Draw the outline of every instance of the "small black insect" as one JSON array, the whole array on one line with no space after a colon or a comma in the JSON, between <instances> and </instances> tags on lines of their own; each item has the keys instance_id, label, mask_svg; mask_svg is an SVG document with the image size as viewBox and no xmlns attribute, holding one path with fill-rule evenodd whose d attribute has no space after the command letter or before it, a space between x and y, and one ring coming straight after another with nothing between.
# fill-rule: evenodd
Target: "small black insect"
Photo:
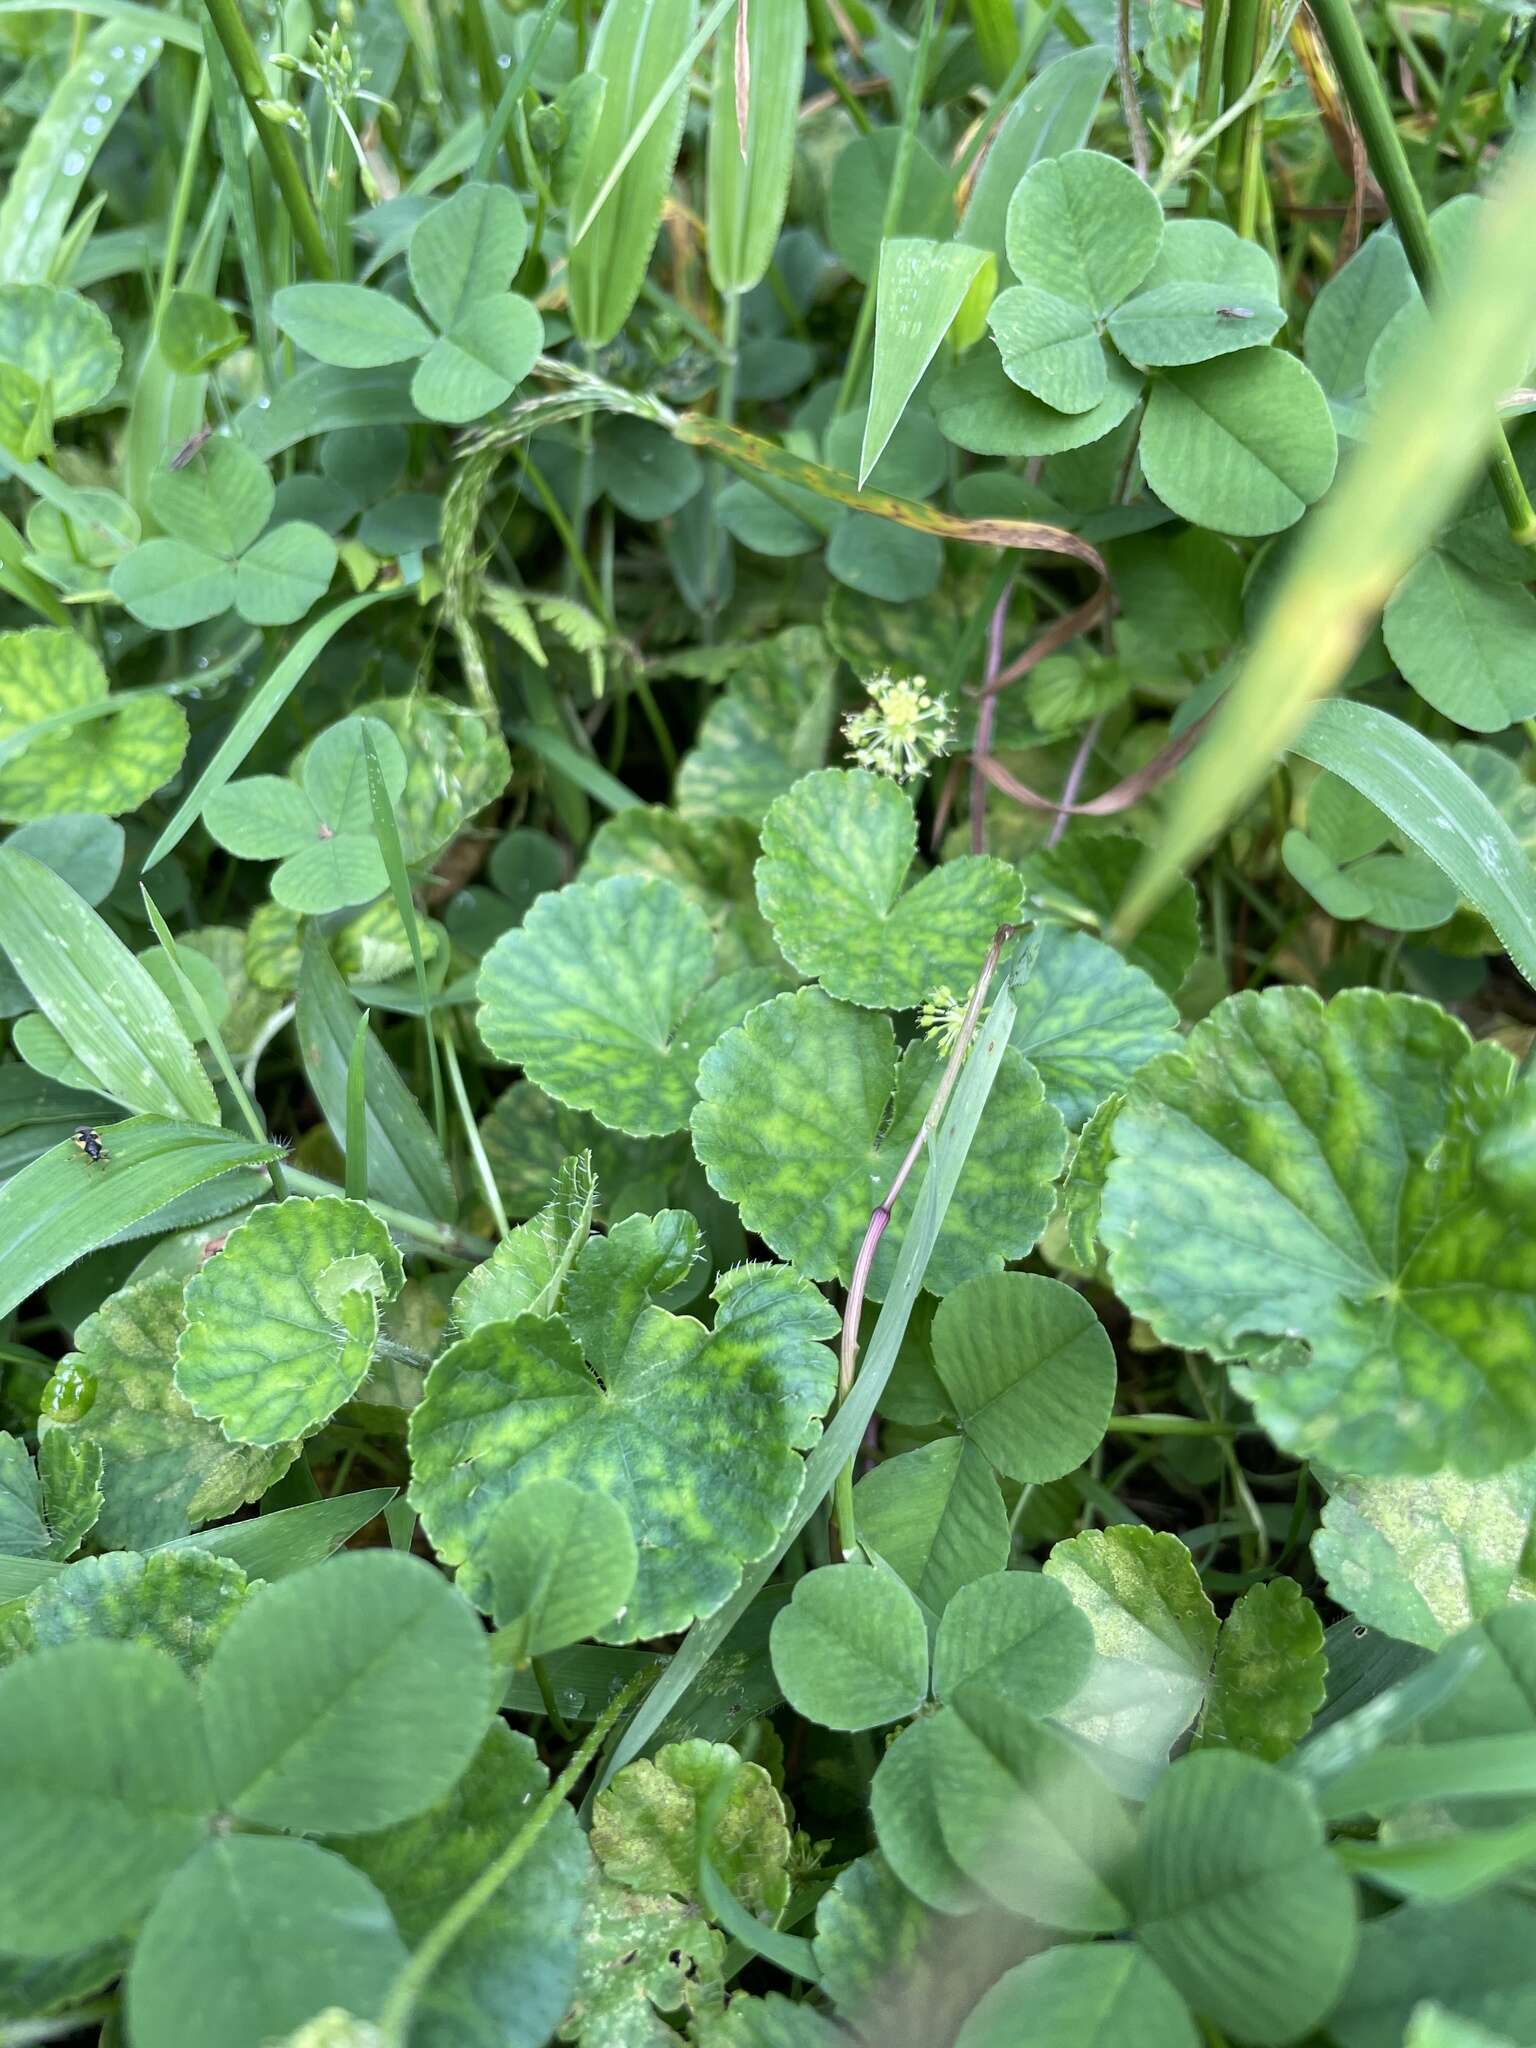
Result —
<instances>
[{"instance_id":1,"label":"small black insect","mask_svg":"<svg viewBox=\"0 0 1536 2048\"><path fill-rule=\"evenodd\" d=\"M109 1156L98 1133L93 1128L81 1126L73 1132L73 1141L87 1160L94 1164L106 1164Z\"/></svg>"},{"instance_id":2,"label":"small black insect","mask_svg":"<svg viewBox=\"0 0 1536 2048\"><path fill-rule=\"evenodd\" d=\"M1248 320L1255 317L1253 309L1239 306L1221 306L1216 309L1217 317L1225 319L1242 320Z\"/></svg>"},{"instance_id":3,"label":"small black insect","mask_svg":"<svg viewBox=\"0 0 1536 2048\"><path fill-rule=\"evenodd\" d=\"M169 460L167 467L173 471L178 471L188 465L192 459L212 435L213 430L212 426L205 426L189 438Z\"/></svg>"}]
</instances>

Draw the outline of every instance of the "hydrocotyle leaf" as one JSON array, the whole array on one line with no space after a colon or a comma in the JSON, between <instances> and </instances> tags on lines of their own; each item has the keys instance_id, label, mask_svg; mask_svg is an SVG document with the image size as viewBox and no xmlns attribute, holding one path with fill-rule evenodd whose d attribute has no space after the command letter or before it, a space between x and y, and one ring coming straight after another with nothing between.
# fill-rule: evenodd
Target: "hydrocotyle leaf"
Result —
<instances>
[{"instance_id":1,"label":"hydrocotyle leaf","mask_svg":"<svg viewBox=\"0 0 1536 2048\"><path fill-rule=\"evenodd\" d=\"M186 1324L176 1347L176 1389L199 1415L219 1421L231 1441L270 1446L314 1432L358 1388L371 1362L381 1309L403 1284L402 1264L386 1229L365 1205L335 1198L294 1198L257 1209L188 1283L185 1298Z\"/></svg>"},{"instance_id":2,"label":"hydrocotyle leaf","mask_svg":"<svg viewBox=\"0 0 1536 2048\"><path fill-rule=\"evenodd\" d=\"M1003 863L969 855L946 863L903 890L916 850L916 820L910 799L889 779L863 770L826 769L805 777L770 807L762 826L763 853L756 870L758 901L786 958L803 973L817 977L830 994L871 1008L912 1008L939 983L969 984L997 927L1016 915L1021 894L1017 875Z\"/></svg>"},{"instance_id":3,"label":"hydrocotyle leaf","mask_svg":"<svg viewBox=\"0 0 1536 2048\"><path fill-rule=\"evenodd\" d=\"M1149 975L1088 933L1044 930L1034 972L1018 993L1018 1013L1010 1043L1039 1071L1048 1098L1073 1130L1081 1126L1107 1097L1123 1088L1132 1075L1154 1057L1177 1047L1177 1011Z\"/></svg>"},{"instance_id":4,"label":"hydrocotyle leaf","mask_svg":"<svg viewBox=\"0 0 1536 2048\"><path fill-rule=\"evenodd\" d=\"M530 1079L555 1098L633 1136L658 1135L682 1128L691 1109L700 1059L721 1034L781 984L774 970L746 969L713 979L714 941L704 914L669 881L619 874L591 884L577 883L537 898L521 926L503 934L484 959L479 984L481 1034L497 1057L522 1066Z\"/></svg>"},{"instance_id":5,"label":"hydrocotyle leaf","mask_svg":"<svg viewBox=\"0 0 1536 2048\"><path fill-rule=\"evenodd\" d=\"M695 1151L715 1190L738 1204L745 1224L812 1279L849 1278L865 1230L919 1128L942 1063L932 1043L915 1041L898 1060L891 1022L810 988L776 997L755 1010L706 1055L699 1069L699 1102L691 1123ZM936 1294L1029 1251L1044 1229L1053 1199L1050 1188L1065 1158L1066 1132L1033 1070L1011 1050L1005 1057L986 1126L973 1147L937 1241L925 1284ZM870 1281L871 1299L883 1299L913 1212L904 1204L883 1236ZM927 1167L918 1165L908 1200L924 1185Z\"/></svg>"},{"instance_id":6,"label":"hydrocotyle leaf","mask_svg":"<svg viewBox=\"0 0 1536 2048\"><path fill-rule=\"evenodd\" d=\"M1531 1224L1477 1174L1475 1144L1514 1082L1511 1058L1490 1042L1473 1047L1458 1021L1417 998L1350 990L1325 1007L1310 991L1288 988L1229 998L1189 1036L1184 1053L1166 1056L1133 1080L1115 1123L1100 1226L1117 1292L1167 1340L1253 1362L1234 1375L1278 1442L1351 1471L1379 1475L1428 1474L1446 1465L1473 1478L1504 1468L1536 1446L1536 1397L1518 1360L1536 1323Z\"/></svg>"}]
</instances>

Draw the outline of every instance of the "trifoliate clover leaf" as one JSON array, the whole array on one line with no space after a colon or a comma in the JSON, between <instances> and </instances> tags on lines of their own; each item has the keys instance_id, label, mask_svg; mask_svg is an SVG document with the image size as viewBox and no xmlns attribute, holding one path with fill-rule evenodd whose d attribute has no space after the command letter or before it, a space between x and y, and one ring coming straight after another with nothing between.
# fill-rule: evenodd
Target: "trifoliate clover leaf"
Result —
<instances>
[{"instance_id":1,"label":"trifoliate clover leaf","mask_svg":"<svg viewBox=\"0 0 1536 2048\"><path fill-rule=\"evenodd\" d=\"M318 361L346 368L362 368L420 359L411 386L412 403L428 418L455 424L467 423L502 404L531 370L543 344L543 324L533 304L508 290L527 243L523 209L510 189L470 182L423 216L412 235L408 260L413 290L438 332L388 294L351 284L301 283L286 287L274 300L275 317L282 330Z\"/></svg>"},{"instance_id":2,"label":"trifoliate clover leaf","mask_svg":"<svg viewBox=\"0 0 1536 2048\"><path fill-rule=\"evenodd\" d=\"M36 737L0 767L0 820L24 821L62 813L117 815L135 810L178 771L187 746L188 728L182 707L167 696L139 696L126 701L120 709ZM12 742L28 727L79 707L108 701L108 678L98 657L79 634L49 627L0 634L0 741Z\"/></svg>"},{"instance_id":3,"label":"trifoliate clover leaf","mask_svg":"<svg viewBox=\"0 0 1536 2048\"><path fill-rule=\"evenodd\" d=\"M569 2003L576 1984L579 1930L590 1885L591 1858L572 1805L557 1807L530 1850L441 1959L411 2019L411 2039L420 2048L542 2048ZM331 1846L367 1875L384 1895L402 1937L414 1947L528 1823L549 1783L532 1742L496 1719L463 1777L443 1801L418 1817L378 1833L336 1840Z\"/></svg>"},{"instance_id":4,"label":"trifoliate clover leaf","mask_svg":"<svg viewBox=\"0 0 1536 2048\"><path fill-rule=\"evenodd\" d=\"M1091 1667L1096 1651L1091 1624L1060 1583L1039 1572L1002 1570L968 1582L945 1606L936 1634L933 1657L933 1691L948 1702L968 1683L1004 1693L1021 1710L1041 1716L1056 1712L1077 1693Z\"/></svg>"},{"instance_id":5,"label":"trifoliate clover leaf","mask_svg":"<svg viewBox=\"0 0 1536 2048\"><path fill-rule=\"evenodd\" d=\"M714 944L704 913L668 881L625 874L546 893L535 901L522 926L503 934L483 961L479 982L481 1035L497 1058L520 1065L544 1092L632 1136L662 1135L683 1128L692 1105L700 1058L721 1035L782 984L773 969L748 968L713 978Z\"/></svg>"},{"instance_id":6,"label":"trifoliate clover leaf","mask_svg":"<svg viewBox=\"0 0 1536 2048\"><path fill-rule=\"evenodd\" d=\"M231 1444L217 1424L198 1417L176 1389L172 1376L176 1345L184 1324L181 1280L163 1273L134 1283L109 1297L75 1332L75 1347L60 1365L83 1379L92 1396L74 1421L45 1423L45 1438L62 1433L86 1435L101 1448L103 1505L97 1528L99 1541L110 1549L145 1550L185 1535L189 1528L233 1514L242 1504L258 1498L297 1455L295 1443L265 1448Z\"/></svg>"},{"instance_id":7,"label":"trifoliate clover leaf","mask_svg":"<svg viewBox=\"0 0 1536 2048\"><path fill-rule=\"evenodd\" d=\"M1177 1047L1177 1010L1148 975L1089 934L1045 928L1031 974L1015 989L1016 1017L1010 1042L1039 1072L1048 1098L1074 1130L1083 1124L1103 1102L1154 1056Z\"/></svg>"},{"instance_id":8,"label":"trifoliate clover leaf","mask_svg":"<svg viewBox=\"0 0 1536 2048\"><path fill-rule=\"evenodd\" d=\"M717 1608L738 1585L743 1566L766 1553L794 1507L803 1471L800 1453L814 1441L834 1386L833 1360L822 1342L838 1328L836 1314L816 1290L784 1268L749 1265L720 1276L713 1328L655 1307L643 1308L602 1380L588 1366L567 1323L533 1316L487 1326L452 1346L435 1361L410 1424L411 1500L443 1561L462 1568L482 1542L500 1502L533 1479L563 1478L616 1499L628 1516L640 1553L638 1579L622 1620L603 1632L607 1640L628 1641L672 1631ZM472 1566L464 1581L473 1595L489 1594L485 1573Z\"/></svg>"},{"instance_id":9,"label":"trifoliate clover leaf","mask_svg":"<svg viewBox=\"0 0 1536 2048\"><path fill-rule=\"evenodd\" d=\"M916 850L917 823L911 800L890 779L861 770L824 769L805 777L771 806L762 825L763 854L756 867L758 901L786 958L804 974L818 978L831 995L871 1008L912 1008L938 983L969 985L998 926L1017 914L1021 892L1018 875L1001 862L969 855L946 863L903 890Z\"/></svg>"},{"instance_id":10,"label":"trifoliate clover leaf","mask_svg":"<svg viewBox=\"0 0 1536 2048\"><path fill-rule=\"evenodd\" d=\"M1303 1739L1325 1698L1327 1674L1323 1626L1314 1607L1292 1579L1280 1577L1251 1586L1232 1607L1218 1638L1200 1736L1202 1747L1227 1746L1269 1762L1278 1762Z\"/></svg>"},{"instance_id":11,"label":"trifoliate clover leaf","mask_svg":"<svg viewBox=\"0 0 1536 2048\"><path fill-rule=\"evenodd\" d=\"M198 1550L188 1549L143 1555L127 1550L84 1559L47 1581L28 1596L19 1625L29 1651L89 1638L149 1644L167 1652L194 1678L202 1673L222 1633L246 1597L246 1575L233 1561Z\"/></svg>"},{"instance_id":12,"label":"trifoliate clover leaf","mask_svg":"<svg viewBox=\"0 0 1536 2048\"><path fill-rule=\"evenodd\" d=\"M1528 1458L1491 1477L1471 1481L1447 1470L1422 1478L1342 1479L1330 1491L1312 1553L1332 1597L1362 1622L1398 1639L1436 1650L1463 1629L1536 1590L1522 1566L1536 1511L1536 1459Z\"/></svg>"},{"instance_id":13,"label":"trifoliate clover leaf","mask_svg":"<svg viewBox=\"0 0 1536 2048\"><path fill-rule=\"evenodd\" d=\"M280 860L271 884L275 901L297 914L316 915L371 901L386 889L388 878L375 830L361 735L366 730L372 739L388 794L397 800L407 780L406 760L396 736L379 720L350 717L324 731L303 756L298 779L263 774L235 780L216 793L204 811L208 830L219 843L243 859Z\"/></svg>"},{"instance_id":14,"label":"trifoliate clover leaf","mask_svg":"<svg viewBox=\"0 0 1536 2048\"><path fill-rule=\"evenodd\" d=\"M1093 1747L1104 1770L1129 1790L1140 1794L1165 1763L1172 1744L1192 1724L1203 1702L1217 1640L1217 1619L1187 1547L1177 1537L1141 1526L1120 1525L1104 1530L1092 1530L1054 1545L1044 1571L1062 1584L1091 1623L1098 1653L1083 1689L1055 1717Z\"/></svg>"},{"instance_id":15,"label":"trifoliate clover leaf","mask_svg":"<svg viewBox=\"0 0 1536 2048\"><path fill-rule=\"evenodd\" d=\"M638 1892L669 1892L680 1898L699 1900L699 1810L725 1780L731 1785L710 1838L711 1861L727 1886L750 1912L778 1913L788 1901L790 1836L783 1804L765 1768L743 1760L727 1745L696 1739L663 1747L653 1759L642 1759L621 1770L594 1802L591 1837L594 1852L607 1878Z\"/></svg>"},{"instance_id":16,"label":"trifoliate clover leaf","mask_svg":"<svg viewBox=\"0 0 1536 2048\"><path fill-rule=\"evenodd\" d=\"M109 583L113 593L140 622L158 630L185 628L235 608L250 625L277 625L298 621L325 592L337 564L337 544L321 528L303 520L268 527L276 491L264 464L239 441L223 435L206 443L183 468L163 467L149 480L149 507L164 533L141 543L115 567Z\"/></svg>"},{"instance_id":17,"label":"trifoliate clover leaf","mask_svg":"<svg viewBox=\"0 0 1536 2048\"><path fill-rule=\"evenodd\" d=\"M860 1479L855 1489L856 1526L861 1542L901 1579L931 1617L939 1617L964 1586L1004 1569L1010 1550L1008 1518L994 1470L975 1446L951 1434L882 1461Z\"/></svg>"},{"instance_id":18,"label":"trifoliate clover leaf","mask_svg":"<svg viewBox=\"0 0 1536 2048\"><path fill-rule=\"evenodd\" d=\"M1018 285L999 294L987 316L1005 370L1012 381L1058 411L1070 414L1087 412L1103 400L1109 382L1106 354L1093 310L1036 285Z\"/></svg>"},{"instance_id":19,"label":"trifoliate clover leaf","mask_svg":"<svg viewBox=\"0 0 1536 2048\"><path fill-rule=\"evenodd\" d=\"M324 1197L264 1206L231 1233L226 1245L186 1287L186 1325L176 1349L176 1388L199 1415L219 1420L231 1441L268 1446L309 1434L322 1425L362 1382L373 1353L380 1309L398 1292L403 1280L402 1262L383 1225L361 1203Z\"/></svg>"},{"instance_id":20,"label":"trifoliate clover leaf","mask_svg":"<svg viewBox=\"0 0 1536 2048\"><path fill-rule=\"evenodd\" d=\"M1536 1386L1526 1366L1536 1328L1536 1226L1477 1175L1475 1147L1513 1086L1513 1060L1491 1041L1474 1046L1458 1021L1421 999L1353 989L1324 1006L1309 990L1287 988L1229 998L1189 1036L1186 1053L1165 1056L1134 1078L1116 1118L1100 1228L1118 1295L1167 1342L1255 1362L1233 1375L1272 1436L1286 1448L1362 1475L1427 1474L1447 1465L1471 1477L1501 1470L1536 1447Z\"/></svg>"},{"instance_id":21,"label":"trifoliate clover leaf","mask_svg":"<svg viewBox=\"0 0 1536 2048\"><path fill-rule=\"evenodd\" d=\"M104 398L113 389L123 356L106 315L82 295L45 283L8 283L0 287L0 444L26 461L47 450L51 442L50 422L80 413ZM40 441L34 438L40 425L45 429Z\"/></svg>"},{"instance_id":22,"label":"trifoliate clover leaf","mask_svg":"<svg viewBox=\"0 0 1536 2048\"><path fill-rule=\"evenodd\" d=\"M870 1218L919 1128L942 1065L935 1046L919 1040L898 1057L891 1022L811 989L778 996L755 1011L706 1055L699 1072L700 1101L691 1120L695 1149L714 1189L739 1206L744 1224L814 1280L848 1279ZM1066 1155L1066 1132L1031 1066L1011 1050L1005 1054L984 1119L957 1185L925 1277L928 1290L941 1295L971 1274L994 1270L1031 1250L1050 1216L1053 1183ZM927 1171L926 1161L915 1170L881 1243L869 1285L871 1299L882 1299Z\"/></svg>"}]
</instances>

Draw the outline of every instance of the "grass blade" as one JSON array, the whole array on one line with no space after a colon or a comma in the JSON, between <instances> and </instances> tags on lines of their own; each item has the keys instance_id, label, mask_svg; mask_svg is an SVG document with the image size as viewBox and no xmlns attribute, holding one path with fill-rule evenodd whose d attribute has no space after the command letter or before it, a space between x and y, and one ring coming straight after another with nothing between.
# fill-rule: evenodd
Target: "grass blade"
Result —
<instances>
[{"instance_id":1,"label":"grass blade","mask_svg":"<svg viewBox=\"0 0 1536 2048\"><path fill-rule=\"evenodd\" d=\"M344 1161L344 1189L348 1199L362 1201L366 1199L368 1184L368 1135L366 1111L366 1051L369 1038L370 1012L365 1008L360 1014L348 1060L346 1092L346 1115Z\"/></svg>"},{"instance_id":2,"label":"grass blade","mask_svg":"<svg viewBox=\"0 0 1536 2048\"><path fill-rule=\"evenodd\" d=\"M379 1041L370 1032L364 1042L365 1096L369 1194L396 1209L434 1219L453 1218L457 1207L451 1176L430 1125ZM358 1008L331 959L322 934L312 925L306 933L297 1002L297 1026L303 1069L333 1135L343 1143L347 1132L349 1063L358 1027Z\"/></svg>"},{"instance_id":3,"label":"grass blade","mask_svg":"<svg viewBox=\"0 0 1536 2048\"><path fill-rule=\"evenodd\" d=\"M1492 926L1511 959L1532 986L1536 988L1536 874L1527 853L1497 809L1457 763L1417 731L1375 707L1346 700L1319 705L1293 745L1293 751L1340 776L1371 801L1457 884L1462 894Z\"/></svg>"},{"instance_id":4,"label":"grass blade","mask_svg":"<svg viewBox=\"0 0 1536 2048\"><path fill-rule=\"evenodd\" d=\"M0 1315L6 1314L55 1275L183 1195L235 1168L268 1165L281 1156L279 1148L210 1127L145 1116L101 1129L106 1162L92 1166L70 1141L56 1146L11 1178L0 1191L0 1240L7 1248L0 1281Z\"/></svg>"},{"instance_id":5,"label":"grass blade","mask_svg":"<svg viewBox=\"0 0 1536 2048\"><path fill-rule=\"evenodd\" d=\"M167 996L111 929L54 871L24 853L0 848L0 944L35 1001L104 1094L136 1111L213 1126L219 1123L218 1106L208 1077Z\"/></svg>"}]
</instances>

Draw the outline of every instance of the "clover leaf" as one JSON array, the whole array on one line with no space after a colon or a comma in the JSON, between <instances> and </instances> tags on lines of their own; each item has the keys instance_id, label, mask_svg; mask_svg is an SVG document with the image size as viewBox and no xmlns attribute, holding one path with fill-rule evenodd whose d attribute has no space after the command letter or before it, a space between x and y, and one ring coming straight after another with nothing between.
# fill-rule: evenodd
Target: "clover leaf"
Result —
<instances>
[{"instance_id":1,"label":"clover leaf","mask_svg":"<svg viewBox=\"0 0 1536 2048\"><path fill-rule=\"evenodd\" d=\"M1325 772L1319 776L1308 795L1306 831L1293 828L1284 835L1281 851L1287 869L1330 915L1340 918L1366 918L1391 930L1423 930L1442 923L1458 908L1457 886L1423 855L1387 846L1393 835L1390 820L1337 776Z\"/></svg>"},{"instance_id":2,"label":"clover leaf","mask_svg":"<svg viewBox=\"0 0 1536 2048\"><path fill-rule=\"evenodd\" d=\"M825 1727L842 1730L868 1729L912 1716L924 1702L928 1692L929 1650L922 1609L897 1575L859 1563L846 1563L813 1570L797 1580L791 1602L774 1617L770 1638L774 1672L793 1711Z\"/></svg>"},{"instance_id":3,"label":"clover leaf","mask_svg":"<svg viewBox=\"0 0 1536 2048\"><path fill-rule=\"evenodd\" d=\"M1133 1080L1115 1122L1100 1227L1117 1293L1167 1341L1254 1363L1233 1373L1270 1433L1285 1447L1364 1475L1427 1474L1446 1466L1472 1477L1498 1471L1536 1448L1536 1387L1524 1365L1536 1328L1536 1223L1502 1202L1475 1169L1476 1142L1513 1085L1513 1060L1495 1043L1473 1044L1455 1018L1414 998L1352 989L1325 1006L1309 990L1286 988L1228 998L1188 1038L1185 1052L1160 1058Z\"/></svg>"},{"instance_id":4,"label":"clover leaf","mask_svg":"<svg viewBox=\"0 0 1536 2048\"><path fill-rule=\"evenodd\" d=\"M230 1235L225 1247L186 1286L186 1324L176 1352L176 1388L197 1414L220 1421L231 1441L270 1446L314 1432L358 1388L372 1359L380 1310L399 1290L404 1277L400 1259L383 1225L360 1203L322 1197L260 1207Z\"/></svg>"},{"instance_id":5,"label":"clover leaf","mask_svg":"<svg viewBox=\"0 0 1536 2048\"><path fill-rule=\"evenodd\" d=\"M498 1059L521 1065L534 1084L572 1108L588 1110L606 1125L635 1136L664 1135L686 1125L701 1057L722 1033L783 984L775 969L749 968L714 977L714 940L703 911L668 880L623 874L546 893L535 901L521 926L503 934L484 958L479 979L479 1033Z\"/></svg>"},{"instance_id":6,"label":"clover leaf","mask_svg":"<svg viewBox=\"0 0 1536 2048\"><path fill-rule=\"evenodd\" d=\"M61 813L117 815L135 810L178 771L187 746L187 720L179 704L166 695L132 696L117 709L29 739L17 754L0 765L0 820L25 821ZM30 727L76 709L105 704L109 699L108 679L98 656L79 634L49 627L0 634L0 741L13 742Z\"/></svg>"},{"instance_id":7,"label":"clover leaf","mask_svg":"<svg viewBox=\"0 0 1536 2048\"><path fill-rule=\"evenodd\" d=\"M273 307L279 327L319 362L350 368L366 368L419 359L411 387L412 403L427 418L460 425L499 407L531 370L543 344L543 324L534 305L509 290L528 240L521 203L509 189L470 182L424 215L411 237L408 262L412 287L432 326L383 292L348 284L298 283L278 292Z\"/></svg>"},{"instance_id":8,"label":"clover leaf","mask_svg":"<svg viewBox=\"0 0 1536 2048\"><path fill-rule=\"evenodd\" d=\"M325 594L338 561L335 541L319 527L299 519L269 526L276 493L265 465L238 440L222 435L211 440L180 469L166 466L153 473L148 486L148 507L164 533L143 542L113 568L109 588L138 621L160 631L187 627L234 609L251 625L272 625L296 622Z\"/></svg>"},{"instance_id":9,"label":"clover leaf","mask_svg":"<svg viewBox=\"0 0 1536 2048\"><path fill-rule=\"evenodd\" d=\"M295 778L261 774L228 783L211 798L203 815L210 834L229 851L245 859L280 860L271 884L274 899L289 910L313 916L374 900L389 882L376 834L362 742L365 728L372 739L390 799L398 799L407 779L406 759L393 732L379 720L351 717L327 729L303 755Z\"/></svg>"},{"instance_id":10,"label":"clover leaf","mask_svg":"<svg viewBox=\"0 0 1536 2048\"><path fill-rule=\"evenodd\" d=\"M121 366L122 352L105 315L85 297L48 283L0 284L0 444L27 461L51 448L53 421L80 413L97 404L113 389Z\"/></svg>"},{"instance_id":11,"label":"clover leaf","mask_svg":"<svg viewBox=\"0 0 1536 2048\"><path fill-rule=\"evenodd\" d=\"M1189 2010L1157 1967L1135 1943L1086 1943L1055 1946L1006 1971L977 2002L957 2039L957 2048L1009 2048L1026 2039L1032 2048L1117 2048L1133 2038L1139 2048L1199 2048L1199 2036Z\"/></svg>"},{"instance_id":12,"label":"clover leaf","mask_svg":"<svg viewBox=\"0 0 1536 2048\"><path fill-rule=\"evenodd\" d=\"M848 1280L869 1220L921 1125L942 1061L929 1041L914 1041L899 1057L891 1022L810 988L779 996L758 1008L706 1054L699 1070L699 1101L691 1123L695 1152L715 1190L739 1206L744 1224L811 1278ZM923 1284L941 1295L970 1275L993 1270L1031 1250L1048 1220L1066 1148L1066 1132L1035 1071L1011 1049L1004 1055L985 1120L974 1141L937 1239ZM870 1280L870 1298L882 1299L928 1170L919 1164L882 1240Z\"/></svg>"},{"instance_id":13,"label":"clover leaf","mask_svg":"<svg viewBox=\"0 0 1536 2048\"><path fill-rule=\"evenodd\" d=\"M804 777L770 806L762 825L763 853L755 868L758 902L786 959L837 997L869 1008L912 1008L938 984L970 984L998 925L1016 915L1021 893L1018 875L1002 862L968 855L948 862L903 890L916 851L917 823L911 800L892 780L864 770L823 769Z\"/></svg>"},{"instance_id":14,"label":"clover leaf","mask_svg":"<svg viewBox=\"0 0 1536 2048\"><path fill-rule=\"evenodd\" d=\"M783 1267L736 1267L716 1280L714 1327L643 1305L621 1333L599 1310L566 1320L528 1315L483 1327L448 1348L434 1363L410 1423L411 1497L434 1546L477 1597L486 1591L487 1573L474 1558L501 1503L529 1481L562 1478L620 1502L639 1548L639 1573L623 1617L602 1632L606 1640L629 1641L669 1632L718 1607L738 1585L743 1566L764 1554L791 1513L801 1484L801 1452L814 1440L834 1384L833 1360L821 1341L836 1332L837 1315L815 1289ZM587 1362L596 1347L604 1353L601 1373Z\"/></svg>"},{"instance_id":15,"label":"clover leaf","mask_svg":"<svg viewBox=\"0 0 1536 2048\"><path fill-rule=\"evenodd\" d=\"M590 1637L622 1615L639 1567L636 1546L623 1506L608 1495L594 1493L563 1479L532 1481L502 1503L487 1532L481 1559L492 1578L494 1615L508 1647L520 1662Z\"/></svg>"}]
</instances>

